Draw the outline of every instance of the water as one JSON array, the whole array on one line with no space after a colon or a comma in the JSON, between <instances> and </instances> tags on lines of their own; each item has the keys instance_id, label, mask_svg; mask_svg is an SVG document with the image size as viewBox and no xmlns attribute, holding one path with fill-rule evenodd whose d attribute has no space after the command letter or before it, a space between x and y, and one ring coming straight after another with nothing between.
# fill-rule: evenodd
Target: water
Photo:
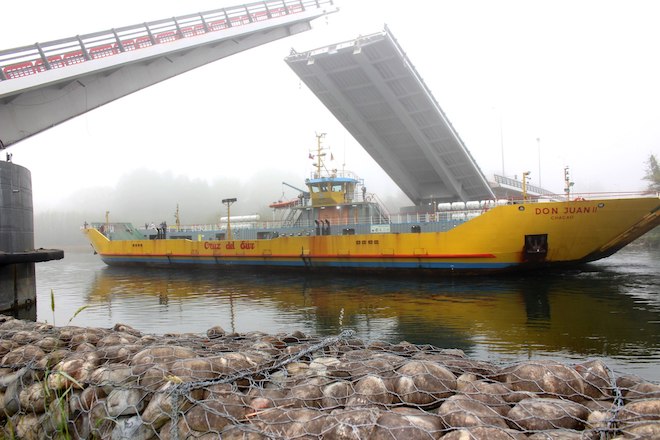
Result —
<instances>
[{"instance_id":1,"label":"water","mask_svg":"<svg viewBox=\"0 0 660 440\"><path fill-rule=\"evenodd\" d=\"M245 332L257 330L269 333L300 331L316 335L335 335L345 328L354 329L364 340L406 341L446 348L461 348L472 358L501 363L531 359L548 358L574 363L599 357L617 372L639 375L649 380L660 382L660 251L624 250L616 255L578 270L519 276L413 280L366 277L311 277L298 274L246 273L222 274L210 269L151 269L107 267L92 253L66 252L64 260L37 264L37 320L62 325L111 327L116 323L128 324L146 333L202 333L218 324L228 331ZM50 290L55 295L55 312L51 311Z\"/></svg>"}]
</instances>

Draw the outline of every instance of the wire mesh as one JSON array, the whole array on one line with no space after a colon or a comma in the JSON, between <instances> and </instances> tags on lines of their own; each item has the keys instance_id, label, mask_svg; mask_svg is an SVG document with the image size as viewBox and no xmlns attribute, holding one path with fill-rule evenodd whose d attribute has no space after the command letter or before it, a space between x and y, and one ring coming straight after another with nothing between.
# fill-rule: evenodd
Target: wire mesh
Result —
<instances>
[{"instance_id":1,"label":"wire mesh","mask_svg":"<svg viewBox=\"0 0 660 440\"><path fill-rule=\"evenodd\" d=\"M364 342L348 330L330 338L311 337L300 332L272 335L259 332L225 334L221 327L210 328L205 335L189 334L148 335L120 323L109 329L53 326L0 316L0 438L33 439L305 439L449 439L633 439L660 438L660 385L629 375L618 375L598 359L570 365L554 361L526 361L503 365L471 359L461 351L407 343Z\"/></svg>"}]
</instances>

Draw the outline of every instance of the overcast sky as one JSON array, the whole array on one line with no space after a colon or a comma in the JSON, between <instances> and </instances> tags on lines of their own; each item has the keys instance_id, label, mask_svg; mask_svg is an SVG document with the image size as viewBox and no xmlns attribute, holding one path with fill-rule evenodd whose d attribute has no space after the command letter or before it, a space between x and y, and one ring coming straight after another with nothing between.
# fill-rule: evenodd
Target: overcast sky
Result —
<instances>
[{"instance_id":1,"label":"overcast sky","mask_svg":"<svg viewBox=\"0 0 660 440\"><path fill-rule=\"evenodd\" d=\"M214 182L218 177L248 179L263 173L298 172L301 183L311 170L308 152L315 142L315 132L325 132L335 157L366 180L369 190L385 195L398 192L395 185L283 62L292 47L300 52L381 31L386 23L421 75L488 179L495 172L513 176L529 169L533 183L561 193L564 167L569 165L576 192L640 190L647 184L642 180L647 157L660 152L660 28L657 24L660 8L658 1L502 1L336 0L339 12L312 22L312 30L216 62L121 99L10 147L15 162L32 170L35 211L52 209L74 197L79 188L112 187L125 175L143 169ZM92 4L86 0L63 0L56 2L4 2L0 19L0 50L18 46L240 4L236 1L186 0L133 1L123 0ZM276 200L284 189L267 188ZM219 198L241 195L219 193Z\"/></svg>"}]
</instances>

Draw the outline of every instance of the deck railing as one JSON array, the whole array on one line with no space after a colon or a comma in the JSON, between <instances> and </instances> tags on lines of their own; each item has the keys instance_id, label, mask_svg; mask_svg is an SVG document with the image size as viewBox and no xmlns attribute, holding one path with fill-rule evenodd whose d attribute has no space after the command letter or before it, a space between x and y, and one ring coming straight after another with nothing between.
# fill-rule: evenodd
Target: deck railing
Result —
<instances>
[{"instance_id":1,"label":"deck railing","mask_svg":"<svg viewBox=\"0 0 660 440\"><path fill-rule=\"evenodd\" d=\"M23 77L54 69L68 66L160 44L164 44L184 38L191 38L208 33L298 13L311 9L333 4L333 0L269 0L155 21L52 41L0 51L0 81Z\"/></svg>"},{"instance_id":2,"label":"deck railing","mask_svg":"<svg viewBox=\"0 0 660 440\"><path fill-rule=\"evenodd\" d=\"M496 201L466 202L468 203L458 202L451 204L439 204L436 212L420 212L391 214L388 220L379 216L358 218L334 223L330 226L337 227L348 226L356 224L366 225L447 223L456 225L476 217L497 206L514 204L545 203L549 200L537 200L529 201L500 199ZM639 197L660 198L660 193L653 191L642 191L644 192L590 193L571 194L571 201L576 202L594 200L602 200ZM171 224L167 226L168 233L177 232L184 232L197 233L226 230L227 223L216 223L214 224L197 224L176 226ZM244 222L232 220L231 225L232 230L253 229L278 229L288 227L285 221L248 221ZM136 230L130 223L93 223L87 226L117 234L119 232L130 235L135 234ZM314 221L307 224L298 225L300 229L307 229L311 230L315 228ZM154 225L154 234L156 230Z\"/></svg>"}]
</instances>

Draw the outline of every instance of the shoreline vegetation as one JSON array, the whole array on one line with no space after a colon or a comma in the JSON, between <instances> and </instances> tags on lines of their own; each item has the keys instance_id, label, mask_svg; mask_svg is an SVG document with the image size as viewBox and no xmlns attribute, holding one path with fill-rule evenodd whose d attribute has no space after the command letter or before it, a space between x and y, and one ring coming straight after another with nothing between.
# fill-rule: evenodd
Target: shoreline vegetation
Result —
<instances>
[{"instance_id":1,"label":"shoreline vegetation","mask_svg":"<svg viewBox=\"0 0 660 440\"><path fill-rule=\"evenodd\" d=\"M264 439L268 438L379 439L538 439L657 438L660 434L660 386L636 376L615 373L600 360L587 360L571 365L554 361L524 361L503 365L470 359L460 350L406 343L363 342L348 330L334 337L319 338L298 332L272 335L260 332L228 333L216 325L203 334L180 334L150 335L120 323L111 328L57 326L0 315L0 414L2 438L30 439L45 438L131 438L135 440L183 438Z\"/></svg>"}]
</instances>

